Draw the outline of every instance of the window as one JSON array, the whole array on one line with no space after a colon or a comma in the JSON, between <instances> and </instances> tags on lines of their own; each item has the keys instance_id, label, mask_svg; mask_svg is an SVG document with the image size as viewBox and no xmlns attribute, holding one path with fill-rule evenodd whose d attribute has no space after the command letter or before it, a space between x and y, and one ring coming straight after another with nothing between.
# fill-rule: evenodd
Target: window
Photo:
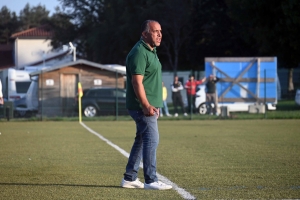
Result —
<instances>
[{"instance_id":1,"label":"window","mask_svg":"<svg viewBox=\"0 0 300 200\"><path fill-rule=\"evenodd\" d=\"M125 91L119 90L114 90L113 92L113 96L116 97L121 97L125 98L126 96L126 95Z\"/></svg>"},{"instance_id":2,"label":"window","mask_svg":"<svg viewBox=\"0 0 300 200\"><path fill-rule=\"evenodd\" d=\"M112 93L111 94L111 90L103 89L101 90L97 90L97 96L100 97L111 97Z\"/></svg>"},{"instance_id":3,"label":"window","mask_svg":"<svg viewBox=\"0 0 300 200\"><path fill-rule=\"evenodd\" d=\"M97 91L95 90L90 90L86 92L86 96L91 97L95 97L97 95Z\"/></svg>"},{"instance_id":4,"label":"window","mask_svg":"<svg viewBox=\"0 0 300 200\"><path fill-rule=\"evenodd\" d=\"M16 82L16 92L19 93L27 93L29 87L31 83L31 81L28 81L24 82Z\"/></svg>"}]
</instances>

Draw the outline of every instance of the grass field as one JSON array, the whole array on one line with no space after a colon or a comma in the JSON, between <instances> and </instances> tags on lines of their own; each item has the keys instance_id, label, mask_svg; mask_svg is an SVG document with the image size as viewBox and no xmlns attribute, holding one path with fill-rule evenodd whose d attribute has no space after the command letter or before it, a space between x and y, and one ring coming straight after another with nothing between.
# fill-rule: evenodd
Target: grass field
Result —
<instances>
[{"instance_id":1,"label":"grass field","mask_svg":"<svg viewBox=\"0 0 300 200\"><path fill-rule=\"evenodd\" d=\"M221 120L169 121L163 120L159 122L160 136L160 144L158 150L158 172L198 199L291 199L300 198L300 120L292 119L290 120ZM103 141L89 132L77 122L0 122L0 199L145 199L184 199L176 190L162 191L149 191L141 189L124 189L119 186L127 162L127 158ZM133 122L129 121L93 121L85 122L86 125L129 153L132 144L135 130ZM143 181L142 170L139 177Z\"/></svg>"}]
</instances>

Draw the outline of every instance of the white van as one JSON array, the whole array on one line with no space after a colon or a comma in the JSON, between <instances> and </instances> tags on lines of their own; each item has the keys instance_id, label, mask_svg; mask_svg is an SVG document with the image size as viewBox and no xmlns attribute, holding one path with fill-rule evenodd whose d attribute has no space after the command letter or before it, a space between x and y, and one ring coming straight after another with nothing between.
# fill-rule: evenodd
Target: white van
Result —
<instances>
[{"instance_id":1,"label":"white van","mask_svg":"<svg viewBox=\"0 0 300 200\"><path fill-rule=\"evenodd\" d=\"M204 85L198 85L197 88L195 104L195 106L197 109L199 113L203 115L207 113L206 94L206 86ZM224 103L219 101L217 111L218 109L218 113L220 113L220 107L224 106L228 108L228 111L233 112L244 112L249 111L249 107L250 105L254 105L257 103L253 102L245 103L244 102L240 102ZM273 103L268 103L267 105L267 109L270 110L276 110L276 105L272 104ZM214 105L212 104L211 106L213 107Z\"/></svg>"},{"instance_id":2,"label":"white van","mask_svg":"<svg viewBox=\"0 0 300 200\"><path fill-rule=\"evenodd\" d=\"M25 96L18 100L15 100L14 103L14 113L17 118L19 116L22 117L26 115L27 115L31 116L38 111L38 78L36 77L32 77L32 80L29 88Z\"/></svg>"},{"instance_id":3,"label":"white van","mask_svg":"<svg viewBox=\"0 0 300 200\"><path fill-rule=\"evenodd\" d=\"M12 101L20 99L24 97L25 97L31 83L31 80L28 71L11 69L8 69L7 82L6 86L5 91L7 91L7 97L8 101Z\"/></svg>"},{"instance_id":4,"label":"white van","mask_svg":"<svg viewBox=\"0 0 300 200\"><path fill-rule=\"evenodd\" d=\"M300 89L297 89L295 97L295 100L296 104L300 106Z\"/></svg>"}]
</instances>

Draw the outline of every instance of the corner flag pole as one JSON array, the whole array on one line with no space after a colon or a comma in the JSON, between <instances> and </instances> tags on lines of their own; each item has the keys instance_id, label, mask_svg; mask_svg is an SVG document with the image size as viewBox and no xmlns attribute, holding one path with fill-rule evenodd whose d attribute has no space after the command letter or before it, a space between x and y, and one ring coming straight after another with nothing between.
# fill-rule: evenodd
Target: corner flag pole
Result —
<instances>
[{"instance_id":1,"label":"corner flag pole","mask_svg":"<svg viewBox=\"0 0 300 200\"><path fill-rule=\"evenodd\" d=\"M79 121L81 124L82 120L82 115L81 102L81 98L83 95L82 87L80 82L78 82L78 102L79 110L78 108L79 114Z\"/></svg>"}]
</instances>

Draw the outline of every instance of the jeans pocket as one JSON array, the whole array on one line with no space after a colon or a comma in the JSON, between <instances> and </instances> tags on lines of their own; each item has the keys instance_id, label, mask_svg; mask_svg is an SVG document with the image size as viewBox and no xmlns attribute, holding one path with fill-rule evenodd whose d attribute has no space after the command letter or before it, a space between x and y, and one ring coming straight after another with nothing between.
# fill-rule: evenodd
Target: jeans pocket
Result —
<instances>
[{"instance_id":1,"label":"jeans pocket","mask_svg":"<svg viewBox=\"0 0 300 200\"><path fill-rule=\"evenodd\" d=\"M128 112L129 114L136 123L140 122L143 118L144 116L143 112L140 110L128 110Z\"/></svg>"}]
</instances>

